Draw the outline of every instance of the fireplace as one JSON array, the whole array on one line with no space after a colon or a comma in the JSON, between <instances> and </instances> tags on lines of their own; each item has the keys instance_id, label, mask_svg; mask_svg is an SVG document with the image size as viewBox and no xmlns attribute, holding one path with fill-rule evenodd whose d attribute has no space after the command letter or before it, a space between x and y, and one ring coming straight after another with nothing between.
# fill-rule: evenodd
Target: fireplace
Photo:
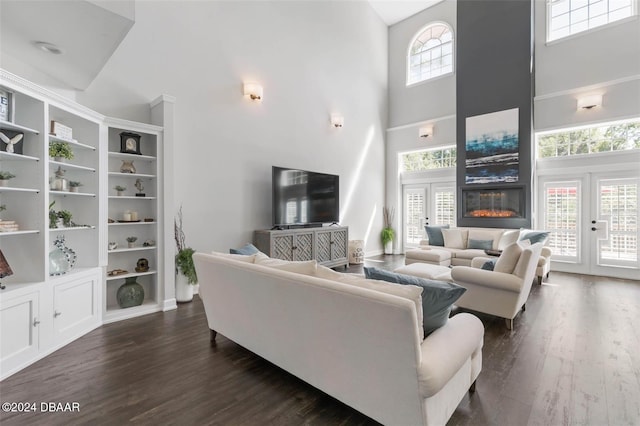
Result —
<instances>
[{"instance_id":1,"label":"fireplace","mask_svg":"<svg viewBox=\"0 0 640 426\"><path fill-rule=\"evenodd\" d=\"M525 217L524 188L520 187L509 187L511 188L481 189L462 189L462 218L483 219L521 219Z\"/></svg>"}]
</instances>

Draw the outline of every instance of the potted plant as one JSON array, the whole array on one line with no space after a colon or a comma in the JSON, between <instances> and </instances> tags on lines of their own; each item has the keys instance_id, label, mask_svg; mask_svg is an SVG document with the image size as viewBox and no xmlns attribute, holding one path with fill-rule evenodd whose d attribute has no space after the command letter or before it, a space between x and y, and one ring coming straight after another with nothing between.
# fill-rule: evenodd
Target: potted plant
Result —
<instances>
[{"instance_id":1,"label":"potted plant","mask_svg":"<svg viewBox=\"0 0 640 426\"><path fill-rule=\"evenodd\" d=\"M62 225L65 227L71 227L75 225L72 221L72 215L70 211L66 210L62 210L58 212L57 213L57 217L62 221Z\"/></svg>"},{"instance_id":2,"label":"potted plant","mask_svg":"<svg viewBox=\"0 0 640 426\"><path fill-rule=\"evenodd\" d=\"M130 236L126 238L126 239L128 243L128 247L131 248L135 247L135 241L137 241L137 237L133 236Z\"/></svg>"},{"instance_id":3,"label":"potted plant","mask_svg":"<svg viewBox=\"0 0 640 426\"><path fill-rule=\"evenodd\" d=\"M395 237L395 232L392 227L394 216L394 211L393 207L383 207L383 218L384 224L383 228L381 232L381 239L383 246L384 250L384 254L393 254L393 241Z\"/></svg>"},{"instance_id":4,"label":"potted plant","mask_svg":"<svg viewBox=\"0 0 640 426\"><path fill-rule=\"evenodd\" d=\"M124 191L126 190L126 187L119 185L117 185L113 188L117 191L117 195L120 196L122 196Z\"/></svg>"},{"instance_id":5,"label":"potted plant","mask_svg":"<svg viewBox=\"0 0 640 426\"><path fill-rule=\"evenodd\" d=\"M15 177L15 175L10 172L6 171L0 171L0 186L8 186L9 180Z\"/></svg>"},{"instance_id":6,"label":"potted plant","mask_svg":"<svg viewBox=\"0 0 640 426\"><path fill-rule=\"evenodd\" d=\"M176 243L177 253L175 257L176 271L176 300L179 302L190 302L193 298L193 286L198 283L195 268L192 257L194 250L186 246L185 239L185 235L183 229L182 207L180 207L177 217L174 221L174 234Z\"/></svg>"},{"instance_id":7,"label":"potted plant","mask_svg":"<svg viewBox=\"0 0 640 426\"><path fill-rule=\"evenodd\" d=\"M49 145L49 156L56 161L61 162L65 159L69 159L70 160L74 158L73 152L68 143L64 142L51 142Z\"/></svg>"},{"instance_id":8,"label":"potted plant","mask_svg":"<svg viewBox=\"0 0 640 426\"><path fill-rule=\"evenodd\" d=\"M78 192L78 188L83 185L81 182L77 181L71 181L69 182L70 192Z\"/></svg>"}]
</instances>

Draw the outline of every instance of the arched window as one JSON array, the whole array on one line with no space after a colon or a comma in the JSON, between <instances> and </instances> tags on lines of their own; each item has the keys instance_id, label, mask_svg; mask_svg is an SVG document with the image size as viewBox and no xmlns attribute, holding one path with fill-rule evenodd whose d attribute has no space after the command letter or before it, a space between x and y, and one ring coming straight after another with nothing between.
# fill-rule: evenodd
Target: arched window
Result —
<instances>
[{"instance_id":1,"label":"arched window","mask_svg":"<svg viewBox=\"0 0 640 426\"><path fill-rule=\"evenodd\" d=\"M420 31L414 38L409 46L407 68L407 85L409 85L423 81L442 75L453 72L454 63L453 59L454 53L453 33L451 27L445 23L440 22L430 24Z\"/></svg>"}]
</instances>

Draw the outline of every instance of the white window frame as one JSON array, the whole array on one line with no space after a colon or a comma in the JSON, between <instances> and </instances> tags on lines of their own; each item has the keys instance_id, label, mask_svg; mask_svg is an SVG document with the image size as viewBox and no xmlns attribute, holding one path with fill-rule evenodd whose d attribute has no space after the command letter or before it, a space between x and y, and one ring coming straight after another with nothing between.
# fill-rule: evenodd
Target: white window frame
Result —
<instances>
[{"instance_id":1,"label":"white window frame","mask_svg":"<svg viewBox=\"0 0 640 426\"><path fill-rule=\"evenodd\" d=\"M433 21L420 29L411 40L408 47L406 57L406 86L409 87L423 83L446 76L451 75L455 73L455 62L456 55L455 34L452 26L446 22L442 21ZM411 72L411 52L416 40L430 27L437 25L441 25L447 27L451 35L451 46L452 50L451 55L451 71L434 76L421 80L413 82L410 82ZM440 58L442 58L441 54Z\"/></svg>"},{"instance_id":2,"label":"white window frame","mask_svg":"<svg viewBox=\"0 0 640 426\"><path fill-rule=\"evenodd\" d=\"M576 9L571 9L571 2L575 0L547 0L545 13L546 15L546 43L551 44L577 36L582 35L614 25L628 21L633 19L637 19L638 11L637 0L630 0L631 4L631 14L628 16L611 21L609 18L610 11L609 10L609 0L604 0L607 4L607 12L603 15L607 17L607 22L593 27L589 26L590 18L586 18L587 28L575 32L571 32L571 21L569 23L569 34L559 37L551 39L551 17L552 4L564 2L569 2L569 10L565 13L569 14L569 20L571 20L571 12ZM578 9L587 8L587 14L589 11L589 1L587 1L587 5L579 8Z\"/></svg>"}]
</instances>

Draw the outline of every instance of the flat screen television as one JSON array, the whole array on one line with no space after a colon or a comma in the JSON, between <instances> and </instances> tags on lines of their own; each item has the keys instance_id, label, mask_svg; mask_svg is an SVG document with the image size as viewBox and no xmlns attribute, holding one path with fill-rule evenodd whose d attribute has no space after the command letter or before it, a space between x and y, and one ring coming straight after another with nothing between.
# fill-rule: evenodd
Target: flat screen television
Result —
<instances>
[{"instance_id":1,"label":"flat screen television","mask_svg":"<svg viewBox=\"0 0 640 426\"><path fill-rule=\"evenodd\" d=\"M339 219L339 176L296 169L292 169L272 166L272 191L273 225L277 227L320 225L324 223L337 223Z\"/></svg>"}]
</instances>

